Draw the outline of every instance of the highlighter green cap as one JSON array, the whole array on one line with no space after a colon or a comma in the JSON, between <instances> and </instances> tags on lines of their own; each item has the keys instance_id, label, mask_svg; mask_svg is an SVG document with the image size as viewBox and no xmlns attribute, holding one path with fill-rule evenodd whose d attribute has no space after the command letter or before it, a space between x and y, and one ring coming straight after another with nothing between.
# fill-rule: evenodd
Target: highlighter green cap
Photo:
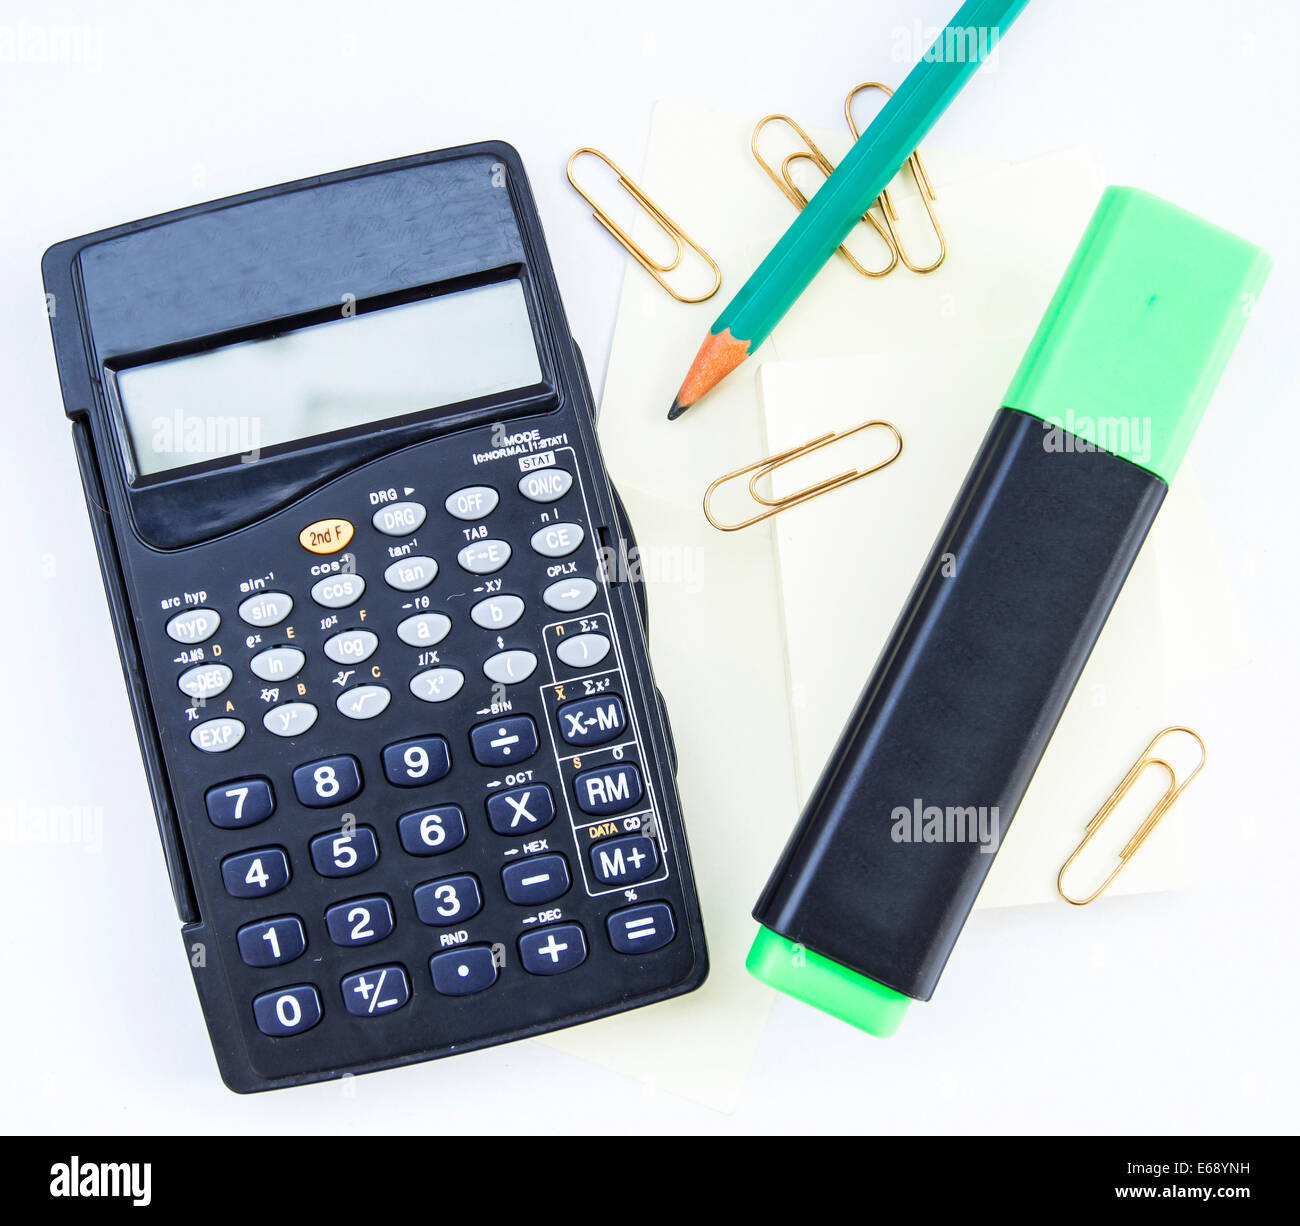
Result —
<instances>
[{"instance_id":1,"label":"highlighter green cap","mask_svg":"<svg viewBox=\"0 0 1300 1226\"><path fill-rule=\"evenodd\" d=\"M753 913L761 926L745 964L751 974L769 985L881 1038L894 1034L911 999L928 1001L995 856L972 844L894 838L890 823L899 803L991 807L1005 833L1123 582L1186 451L1269 270L1268 255L1250 243L1143 190L1107 188L1039 326L891 637ZM951 578L941 564L948 555L964 559ZM950 665L954 657L965 661L958 678Z\"/></svg>"}]
</instances>

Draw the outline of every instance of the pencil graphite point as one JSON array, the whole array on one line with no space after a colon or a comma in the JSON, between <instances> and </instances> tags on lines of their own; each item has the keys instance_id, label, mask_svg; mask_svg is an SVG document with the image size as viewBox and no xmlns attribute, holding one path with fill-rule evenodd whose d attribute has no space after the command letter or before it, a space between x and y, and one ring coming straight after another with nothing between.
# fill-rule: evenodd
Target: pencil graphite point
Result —
<instances>
[{"instance_id":1,"label":"pencil graphite point","mask_svg":"<svg viewBox=\"0 0 1300 1226\"><path fill-rule=\"evenodd\" d=\"M680 416L702 396L745 360L749 352L751 342L733 337L729 328L724 328L720 333L710 332L697 354L668 414L668 419L673 420Z\"/></svg>"}]
</instances>

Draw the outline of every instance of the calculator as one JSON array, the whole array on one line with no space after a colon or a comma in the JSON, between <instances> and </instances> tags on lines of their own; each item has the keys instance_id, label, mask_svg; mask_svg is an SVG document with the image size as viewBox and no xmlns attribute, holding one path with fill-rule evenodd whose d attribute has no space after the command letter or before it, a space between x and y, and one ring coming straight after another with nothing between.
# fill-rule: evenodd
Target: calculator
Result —
<instances>
[{"instance_id":1,"label":"calculator","mask_svg":"<svg viewBox=\"0 0 1300 1226\"><path fill-rule=\"evenodd\" d=\"M526 1037L683 994L704 981L707 956L674 777L674 746L647 656L644 594L633 536L600 459L589 382L567 325L527 179L514 149L492 141L375 164L198 205L61 242L44 254L43 270L61 387L183 938L222 1079L242 1093L367 1072Z\"/></svg>"}]
</instances>

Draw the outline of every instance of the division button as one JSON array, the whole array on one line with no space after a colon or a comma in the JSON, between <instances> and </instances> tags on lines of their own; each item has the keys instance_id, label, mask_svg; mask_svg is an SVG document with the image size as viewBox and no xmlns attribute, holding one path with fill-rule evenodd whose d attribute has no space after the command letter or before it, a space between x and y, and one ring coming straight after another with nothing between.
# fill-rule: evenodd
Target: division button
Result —
<instances>
[{"instance_id":1,"label":"division button","mask_svg":"<svg viewBox=\"0 0 1300 1226\"><path fill-rule=\"evenodd\" d=\"M227 893L233 897L242 899L257 898L277 892L288 884L291 875L287 855L282 848L262 848L227 857L221 863L221 875Z\"/></svg>"},{"instance_id":2,"label":"division button","mask_svg":"<svg viewBox=\"0 0 1300 1226\"><path fill-rule=\"evenodd\" d=\"M512 684L526 680L535 671L538 661L534 653L520 649L512 649L495 654L484 661L483 670L488 679L501 684Z\"/></svg>"},{"instance_id":3,"label":"division button","mask_svg":"<svg viewBox=\"0 0 1300 1226\"><path fill-rule=\"evenodd\" d=\"M435 954L430 960L429 967L435 990L442 995L461 996L484 990L496 982L498 975L495 958L490 946L472 945Z\"/></svg>"},{"instance_id":4,"label":"division button","mask_svg":"<svg viewBox=\"0 0 1300 1226\"><path fill-rule=\"evenodd\" d=\"M199 608L180 613L170 619L166 625L166 632L169 637L182 644L191 645L203 642L212 637L220 626L221 620L220 614L213 609Z\"/></svg>"},{"instance_id":5,"label":"division button","mask_svg":"<svg viewBox=\"0 0 1300 1226\"><path fill-rule=\"evenodd\" d=\"M566 556L578 549L584 539L584 530L580 525L573 523L560 523L547 526L534 533L531 539L531 547L537 553L548 558L557 558Z\"/></svg>"},{"instance_id":6,"label":"division button","mask_svg":"<svg viewBox=\"0 0 1300 1226\"><path fill-rule=\"evenodd\" d=\"M474 758L482 765L495 767L512 765L527 759L537 752L539 744L536 725L530 716L514 716L479 725L470 730L470 741Z\"/></svg>"},{"instance_id":7,"label":"division button","mask_svg":"<svg viewBox=\"0 0 1300 1226\"><path fill-rule=\"evenodd\" d=\"M556 654L563 663L574 668L592 667L604 659L610 649L610 641L605 635L594 633L585 633L560 639L556 647Z\"/></svg>"},{"instance_id":8,"label":"division button","mask_svg":"<svg viewBox=\"0 0 1300 1226\"><path fill-rule=\"evenodd\" d=\"M651 902L616 911L607 916L606 925L611 946L619 953L635 955L654 951L670 943L676 934L672 910L667 903Z\"/></svg>"},{"instance_id":9,"label":"division button","mask_svg":"<svg viewBox=\"0 0 1300 1226\"><path fill-rule=\"evenodd\" d=\"M412 677L409 686L413 695L423 701L433 703L446 701L454 697L463 686L464 676L459 670L448 668L434 668L419 673Z\"/></svg>"},{"instance_id":10,"label":"division button","mask_svg":"<svg viewBox=\"0 0 1300 1226\"><path fill-rule=\"evenodd\" d=\"M267 627L276 625L284 621L292 611L294 601L287 593L277 592L262 592L248 598L239 605L238 614L245 623L257 627Z\"/></svg>"},{"instance_id":11,"label":"division button","mask_svg":"<svg viewBox=\"0 0 1300 1226\"><path fill-rule=\"evenodd\" d=\"M516 595L502 595L481 600L471 608L470 615L475 624L485 629L494 631L510 627L519 620L525 609L524 601Z\"/></svg>"},{"instance_id":12,"label":"division button","mask_svg":"<svg viewBox=\"0 0 1300 1226\"><path fill-rule=\"evenodd\" d=\"M627 724L621 697L611 694L582 699L560 706L556 712L561 735L567 743L578 746L589 746L602 744L612 740L623 732Z\"/></svg>"},{"instance_id":13,"label":"division button","mask_svg":"<svg viewBox=\"0 0 1300 1226\"><path fill-rule=\"evenodd\" d=\"M208 819L217 827L228 829L243 828L257 824L269 818L275 809L275 799L269 782L261 777L233 781L208 789L204 796Z\"/></svg>"},{"instance_id":14,"label":"division button","mask_svg":"<svg viewBox=\"0 0 1300 1226\"><path fill-rule=\"evenodd\" d=\"M249 662L249 666L254 675L263 681L272 682L291 679L302 669L306 661L305 653L296 648L284 647L274 647L256 654Z\"/></svg>"},{"instance_id":15,"label":"division button","mask_svg":"<svg viewBox=\"0 0 1300 1226\"><path fill-rule=\"evenodd\" d=\"M535 975L553 975L572 970L583 962L588 954L583 929L576 923L555 925L526 933L520 938L518 943L522 964L525 970Z\"/></svg>"},{"instance_id":16,"label":"division button","mask_svg":"<svg viewBox=\"0 0 1300 1226\"><path fill-rule=\"evenodd\" d=\"M384 572L385 582L394 589L408 592L420 590L428 586L436 578L438 571L438 564L433 558L420 555L400 559L390 564Z\"/></svg>"},{"instance_id":17,"label":"division button","mask_svg":"<svg viewBox=\"0 0 1300 1226\"><path fill-rule=\"evenodd\" d=\"M586 813L599 816L609 816L629 809L641 799L643 791L640 775L635 765L624 763L582 772L575 776L573 784L579 807Z\"/></svg>"},{"instance_id":18,"label":"division button","mask_svg":"<svg viewBox=\"0 0 1300 1226\"><path fill-rule=\"evenodd\" d=\"M337 609L347 607L355 603L363 595L366 584L360 575L343 573L325 577L314 584L311 590L312 599L318 604L326 608Z\"/></svg>"},{"instance_id":19,"label":"division button","mask_svg":"<svg viewBox=\"0 0 1300 1226\"><path fill-rule=\"evenodd\" d=\"M406 618L397 625L397 633L400 640L408 646L419 648L434 646L441 642L451 630L452 624L450 618L440 613L423 613Z\"/></svg>"},{"instance_id":20,"label":"division button","mask_svg":"<svg viewBox=\"0 0 1300 1226\"><path fill-rule=\"evenodd\" d=\"M603 883L614 886L623 886L641 881L653 875L659 867L658 853L653 840L640 834L606 840L591 847L589 855L594 875Z\"/></svg>"},{"instance_id":21,"label":"division button","mask_svg":"<svg viewBox=\"0 0 1300 1226\"><path fill-rule=\"evenodd\" d=\"M558 499L568 492L574 479L568 471L557 468L548 468L525 474L518 483L518 490L525 498L538 503L548 503Z\"/></svg>"},{"instance_id":22,"label":"division button","mask_svg":"<svg viewBox=\"0 0 1300 1226\"><path fill-rule=\"evenodd\" d=\"M273 1037L289 1036L307 1031L320 1021L322 1015L321 998L313 986L306 984L280 989L260 995L252 1003L257 1026L263 1034Z\"/></svg>"},{"instance_id":23,"label":"division button","mask_svg":"<svg viewBox=\"0 0 1300 1226\"><path fill-rule=\"evenodd\" d=\"M391 692L382 685L367 684L346 690L336 697L336 709L347 718L355 720L366 720L376 717L386 709L391 699Z\"/></svg>"},{"instance_id":24,"label":"division button","mask_svg":"<svg viewBox=\"0 0 1300 1226\"><path fill-rule=\"evenodd\" d=\"M444 926L463 922L479 912L482 906L482 897L477 879L469 874L460 874L423 883L414 889L413 898L417 915L421 922L431 926Z\"/></svg>"},{"instance_id":25,"label":"division button","mask_svg":"<svg viewBox=\"0 0 1300 1226\"><path fill-rule=\"evenodd\" d=\"M556 812L553 796L547 784L537 784L489 793L486 806L490 827L499 834L507 836L526 834L544 827L554 820Z\"/></svg>"},{"instance_id":26,"label":"division button","mask_svg":"<svg viewBox=\"0 0 1300 1226\"><path fill-rule=\"evenodd\" d=\"M218 696L227 689L233 677L233 670L224 664L203 664L191 668L182 673L177 682L178 688L191 699L200 700Z\"/></svg>"},{"instance_id":27,"label":"division button","mask_svg":"<svg viewBox=\"0 0 1300 1226\"><path fill-rule=\"evenodd\" d=\"M352 539L354 532L352 523L344 519L322 519L307 525L299 534L299 542L302 547L312 553L325 555L337 552L345 547Z\"/></svg>"},{"instance_id":28,"label":"division button","mask_svg":"<svg viewBox=\"0 0 1300 1226\"><path fill-rule=\"evenodd\" d=\"M426 509L422 504L408 501L388 505L376 510L372 517L372 523L375 529L385 535L397 537L408 535L415 532L423 523L426 517Z\"/></svg>"},{"instance_id":29,"label":"division button","mask_svg":"<svg viewBox=\"0 0 1300 1226\"><path fill-rule=\"evenodd\" d=\"M244 736L245 726L240 720L232 717L222 717L202 722L191 731L190 738L193 745L204 752L211 753L222 753L234 748Z\"/></svg>"},{"instance_id":30,"label":"division button","mask_svg":"<svg viewBox=\"0 0 1300 1226\"><path fill-rule=\"evenodd\" d=\"M285 738L292 738L305 734L315 724L318 713L317 708L312 704L304 702L292 702L271 708L263 716L264 727L274 735Z\"/></svg>"},{"instance_id":31,"label":"division button","mask_svg":"<svg viewBox=\"0 0 1300 1226\"><path fill-rule=\"evenodd\" d=\"M543 600L547 606L561 612L576 612L590 604L597 592L597 584L589 578L580 577L561 580L548 586L543 593Z\"/></svg>"},{"instance_id":32,"label":"division button","mask_svg":"<svg viewBox=\"0 0 1300 1226\"><path fill-rule=\"evenodd\" d=\"M405 972L401 966L392 965L374 968L344 977L340 986L347 1013L359 1017L372 1017L393 1012L405 1005L410 998L409 986Z\"/></svg>"},{"instance_id":33,"label":"division button","mask_svg":"<svg viewBox=\"0 0 1300 1226\"><path fill-rule=\"evenodd\" d=\"M306 940L301 921L292 915L250 923L239 929L236 938L241 958L245 964L254 967L269 967L289 962L300 956L306 950Z\"/></svg>"},{"instance_id":34,"label":"division button","mask_svg":"<svg viewBox=\"0 0 1300 1226\"><path fill-rule=\"evenodd\" d=\"M341 632L327 639L323 644L324 654L333 662L342 665L361 663L370 657L378 647L379 640L377 634L368 630L354 629Z\"/></svg>"},{"instance_id":35,"label":"division button","mask_svg":"<svg viewBox=\"0 0 1300 1226\"><path fill-rule=\"evenodd\" d=\"M511 903L528 906L540 905L557 899L567 892L571 884L568 864L564 856L557 853L533 856L506 865L501 873L504 892Z\"/></svg>"},{"instance_id":36,"label":"division button","mask_svg":"<svg viewBox=\"0 0 1300 1226\"><path fill-rule=\"evenodd\" d=\"M471 543L460 550L458 554L458 563L467 572L477 575L486 575L496 572L506 565L511 555L511 547L506 541L489 539Z\"/></svg>"},{"instance_id":37,"label":"division button","mask_svg":"<svg viewBox=\"0 0 1300 1226\"><path fill-rule=\"evenodd\" d=\"M499 499L498 493L494 488L480 485L463 488L450 494L445 501L444 506L448 513L459 520L466 521L480 520L490 514L497 506Z\"/></svg>"}]
</instances>

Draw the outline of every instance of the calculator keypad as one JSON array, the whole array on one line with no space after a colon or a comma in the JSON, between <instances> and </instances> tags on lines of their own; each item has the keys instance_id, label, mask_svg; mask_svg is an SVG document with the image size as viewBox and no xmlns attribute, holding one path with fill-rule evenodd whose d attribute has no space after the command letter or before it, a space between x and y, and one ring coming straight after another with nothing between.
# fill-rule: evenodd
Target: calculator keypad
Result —
<instances>
[{"instance_id":1,"label":"calculator keypad","mask_svg":"<svg viewBox=\"0 0 1300 1226\"><path fill-rule=\"evenodd\" d=\"M202 805L213 842L212 883L197 882L205 916L216 916L232 985L262 1043L296 1046L342 1026L403 1027L408 1051L475 1032L474 1014L512 982L519 1027L547 1020L548 981L580 984L588 1010L641 995L630 954L675 958L675 861L644 754L600 556L571 447L559 447L548 465L521 473L513 458L450 493L393 482L344 497L322 489L310 511L286 513L281 535L298 560L257 559L250 544L237 564L250 572L237 596L207 590L193 609L165 611L157 635L173 667L171 696L187 753L210 768ZM689 948L673 961L679 980L694 963ZM315 517L310 544L298 539L304 520Z\"/></svg>"}]
</instances>

